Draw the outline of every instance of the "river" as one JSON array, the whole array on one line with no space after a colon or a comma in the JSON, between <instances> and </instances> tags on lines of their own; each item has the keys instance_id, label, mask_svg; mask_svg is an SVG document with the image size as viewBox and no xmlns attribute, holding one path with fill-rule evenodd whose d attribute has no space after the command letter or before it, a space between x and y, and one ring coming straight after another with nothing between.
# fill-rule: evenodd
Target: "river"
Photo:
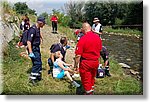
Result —
<instances>
[{"instance_id":1,"label":"river","mask_svg":"<svg viewBox=\"0 0 150 102\"><path fill-rule=\"evenodd\" d=\"M109 52L109 56L113 58L119 62L120 63L124 63L130 66L131 68L132 69L136 71L140 72L141 75L143 75L143 38L141 37L131 36L123 35L111 34L105 33L107 34L103 34L102 37L103 41L103 45L106 46Z\"/></svg>"}]
</instances>

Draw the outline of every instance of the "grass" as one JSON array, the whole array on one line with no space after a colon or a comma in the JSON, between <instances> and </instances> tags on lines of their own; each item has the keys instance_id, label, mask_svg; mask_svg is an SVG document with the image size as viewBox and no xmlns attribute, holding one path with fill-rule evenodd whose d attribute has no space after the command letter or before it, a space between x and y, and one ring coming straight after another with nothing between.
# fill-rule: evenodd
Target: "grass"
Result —
<instances>
[{"instance_id":1,"label":"grass","mask_svg":"<svg viewBox=\"0 0 150 102\"><path fill-rule=\"evenodd\" d=\"M83 92L83 88L75 89L77 88L72 87L69 81L65 76L65 78L61 80L53 79L52 76L47 74L48 67L45 53L42 53L43 65L43 80L39 82L37 86L32 86L29 82L28 84L28 79L32 64L31 65L31 61L26 59L19 56L19 53L23 51L23 49L19 49L15 48L15 45L18 40L16 38L10 42L8 47L8 51L7 54L5 54L3 62L3 73L4 77L3 84L4 85L3 92L2 94L6 94L9 95L13 94L18 95L31 94L47 94L52 95L50 94L59 95L74 95L78 92ZM143 93L142 83L141 83L132 77L128 75L125 75L123 69L118 65L116 61L114 61L111 57L110 61L111 71L112 77L108 77L97 79L96 78L95 89L95 94L98 95L142 95ZM81 83L79 78L78 77L77 82Z\"/></svg>"},{"instance_id":2,"label":"grass","mask_svg":"<svg viewBox=\"0 0 150 102\"><path fill-rule=\"evenodd\" d=\"M117 33L128 35L139 35L137 36L144 34L140 31L135 29L128 29L130 28L123 29L119 28L117 29L113 29L110 27L104 27L103 30L105 32L112 33L110 32Z\"/></svg>"},{"instance_id":3,"label":"grass","mask_svg":"<svg viewBox=\"0 0 150 102\"><path fill-rule=\"evenodd\" d=\"M74 33L73 29L71 29L68 27L59 26L58 29L61 33L65 34L68 38L73 40L76 41L77 37L76 39L76 35L74 35Z\"/></svg>"}]
</instances>

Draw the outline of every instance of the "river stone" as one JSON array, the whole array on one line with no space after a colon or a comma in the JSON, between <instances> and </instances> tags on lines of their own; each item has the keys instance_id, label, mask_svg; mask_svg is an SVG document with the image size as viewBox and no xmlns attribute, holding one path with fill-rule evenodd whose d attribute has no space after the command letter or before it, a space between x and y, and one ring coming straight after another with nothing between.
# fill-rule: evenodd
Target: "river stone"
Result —
<instances>
[{"instance_id":1,"label":"river stone","mask_svg":"<svg viewBox=\"0 0 150 102\"><path fill-rule=\"evenodd\" d=\"M107 39L104 38L101 40L105 41Z\"/></svg>"},{"instance_id":2,"label":"river stone","mask_svg":"<svg viewBox=\"0 0 150 102\"><path fill-rule=\"evenodd\" d=\"M74 43L74 41L72 40L69 41L72 43Z\"/></svg>"},{"instance_id":3,"label":"river stone","mask_svg":"<svg viewBox=\"0 0 150 102\"><path fill-rule=\"evenodd\" d=\"M136 75L140 73L136 71L135 71L131 69L130 68L130 73L134 75Z\"/></svg>"},{"instance_id":4,"label":"river stone","mask_svg":"<svg viewBox=\"0 0 150 102\"><path fill-rule=\"evenodd\" d=\"M122 66L122 68L127 68L129 69L132 68L128 65L124 63L119 63L120 66Z\"/></svg>"},{"instance_id":5,"label":"river stone","mask_svg":"<svg viewBox=\"0 0 150 102\"><path fill-rule=\"evenodd\" d=\"M125 60L130 61L132 60L129 58Z\"/></svg>"},{"instance_id":6,"label":"river stone","mask_svg":"<svg viewBox=\"0 0 150 102\"><path fill-rule=\"evenodd\" d=\"M137 75L138 80L140 80L142 77L139 75Z\"/></svg>"}]
</instances>

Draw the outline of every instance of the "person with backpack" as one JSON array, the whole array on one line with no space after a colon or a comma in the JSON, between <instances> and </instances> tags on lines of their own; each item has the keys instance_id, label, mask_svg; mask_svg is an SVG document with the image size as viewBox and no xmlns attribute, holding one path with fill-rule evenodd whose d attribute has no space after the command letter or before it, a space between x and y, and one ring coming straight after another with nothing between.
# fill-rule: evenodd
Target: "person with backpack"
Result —
<instances>
[{"instance_id":1,"label":"person with backpack","mask_svg":"<svg viewBox=\"0 0 150 102\"><path fill-rule=\"evenodd\" d=\"M48 74L50 74L52 72L53 64L56 59L54 55L55 55L55 52L60 51L63 56L62 61L66 62L65 61L66 50L70 48L69 44L68 46L67 43L68 42L66 37L61 37L60 42L60 43L51 44L53 45L50 47L50 58L48 59L48 63L50 67L50 71L49 69Z\"/></svg>"},{"instance_id":2,"label":"person with backpack","mask_svg":"<svg viewBox=\"0 0 150 102\"><path fill-rule=\"evenodd\" d=\"M30 76L30 78L29 78L31 83L34 85L36 85L37 80L40 81L42 77L42 65L41 56L40 49L41 39L40 28L44 28L43 27L45 24L45 18L43 17L38 17L37 22L36 24L35 24L31 27L30 28L27 32L26 34L27 34L26 38L28 39L24 41L26 42L29 55L30 59L31 57L32 63L32 68Z\"/></svg>"},{"instance_id":3,"label":"person with backpack","mask_svg":"<svg viewBox=\"0 0 150 102\"><path fill-rule=\"evenodd\" d=\"M82 31L84 34L84 35L79 41L77 44L75 52L75 62L74 67L75 69L79 68L79 72L81 77L81 81L85 91L86 96L87 95L92 95L94 90L95 76L96 78L97 69L99 65L100 51L102 48L102 42L99 36L93 33L92 30L91 26L87 23L83 23L82 26Z\"/></svg>"},{"instance_id":4,"label":"person with backpack","mask_svg":"<svg viewBox=\"0 0 150 102\"><path fill-rule=\"evenodd\" d=\"M94 23L92 26L92 30L94 33L99 35L101 39L102 31L102 24L101 24L99 19L96 17L96 19L95 17L93 21Z\"/></svg>"}]
</instances>

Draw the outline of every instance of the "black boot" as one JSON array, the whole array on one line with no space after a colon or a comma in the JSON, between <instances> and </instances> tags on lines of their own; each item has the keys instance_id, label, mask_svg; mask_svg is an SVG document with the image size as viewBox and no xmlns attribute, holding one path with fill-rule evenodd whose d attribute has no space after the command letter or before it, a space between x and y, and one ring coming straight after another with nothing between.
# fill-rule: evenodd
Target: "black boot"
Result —
<instances>
[{"instance_id":1,"label":"black boot","mask_svg":"<svg viewBox=\"0 0 150 102\"><path fill-rule=\"evenodd\" d=\"M105 68L105 75L109 77L111 77L111 74L109 72L109 67L107 65Z\"/></svg>"},{"instance_id":2,"label":"black boot","mask_svg":"<svg viewBox=\"0 0 150 102\"><path fill-rule=\"evenodd\" d=\"M29 79L29 83L30 83L34 86L36 86L37 85L36 76L32 75L30 75Z\"/></svg>"},{"instance_id":3,"label":"black boot","mask_svg":"<svg viewBox=\"0 0 150 102\"><path fill-rule=\"evenodd\" d=\"M42 79L42 74L43 73L39 72L39 75L36 77L38 81L41 81Z\"/></svg>"}]
</instances>

